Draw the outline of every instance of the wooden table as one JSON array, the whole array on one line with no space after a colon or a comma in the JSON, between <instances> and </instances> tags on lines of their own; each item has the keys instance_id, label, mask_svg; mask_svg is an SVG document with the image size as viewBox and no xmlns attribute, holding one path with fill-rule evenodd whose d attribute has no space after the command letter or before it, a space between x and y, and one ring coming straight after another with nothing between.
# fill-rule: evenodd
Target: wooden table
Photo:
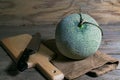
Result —
<instances>
[{"instance_id":1,"label":"wooden table","mask_svg":"<svg viewBox=\"0 0 120 80\"><path fill-rule=\"evenodd\" d=\"M49 39L54 38L55 30L57 22L63 17L69 14L74 12L78 12L80 9L81 7L82 11L82 12L87 13L94 17L98 22L103 30L104 36L100 47L99 50L116 58L120 59L120 1L118 0L90 0L92 1L88 0L23 0L25 1L17 0L11 0L13 1L7 0L1 0L0 3L0 39L10 36L12 36L24 33L35 34L33 33L40 32L42 35L42 39ZM0 80L46 80L42 74L38 71L35 69L29 69L23 72L18 72L15 65L5 51L0 46ZM118 69L115 70L110 72L102 76L96 78L92 78L88 76L84 75L81 77L74 80L120 80L120 70Z\"/></svg>"}]
</instances>

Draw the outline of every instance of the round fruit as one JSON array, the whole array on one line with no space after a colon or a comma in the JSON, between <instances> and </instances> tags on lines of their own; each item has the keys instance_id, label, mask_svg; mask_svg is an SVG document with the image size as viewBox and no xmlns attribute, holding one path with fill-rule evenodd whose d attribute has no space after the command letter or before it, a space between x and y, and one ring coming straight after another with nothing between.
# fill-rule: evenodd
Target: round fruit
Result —
<instances>
[{"instance_id":1,"label":"round fruit","mask_svg":"<svg viewBox=\"0 0 120 80\"><path fill-rule=\"evenodd\" d=\"M57 26L55 34L56 44L59 51L65 56L72 59L83 59L89 56L90 56L96 52L100 45L102 36L102 31L99 26L97 22L90 16L86 14L82 14L82 13L80 14L72 14L62 19Z\"/></svg>"}]
</instances>

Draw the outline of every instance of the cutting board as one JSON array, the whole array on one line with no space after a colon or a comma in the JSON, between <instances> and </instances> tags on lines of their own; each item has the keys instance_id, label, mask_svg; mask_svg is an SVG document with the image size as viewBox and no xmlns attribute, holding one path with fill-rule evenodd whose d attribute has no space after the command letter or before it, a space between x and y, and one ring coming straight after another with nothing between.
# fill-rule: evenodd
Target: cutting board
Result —
<instances>
[{"instance_id":1,"label":"cutting board","mask_svg":"<svg viewBox=\"0 0 120 80\"><path fill-rule=\"evenodd\" d=\"M29 59L27 63L28 64L28 68L35 67L37 67L48 79L53 80L62 80L64 78L64 74L52 64L51 64L50 60L54 57L54 52L53 52L49 49L43 44L41 44L40 47L39 51L37 53L33 54L29 57ZM2 39L1 42L3 46L6 50L10 56L15 62L16 63L17 63L22 53L32 38L32 36L28 34L21 34L23 35L19 35L15 36Z\"/></svg>"}]
</instances>

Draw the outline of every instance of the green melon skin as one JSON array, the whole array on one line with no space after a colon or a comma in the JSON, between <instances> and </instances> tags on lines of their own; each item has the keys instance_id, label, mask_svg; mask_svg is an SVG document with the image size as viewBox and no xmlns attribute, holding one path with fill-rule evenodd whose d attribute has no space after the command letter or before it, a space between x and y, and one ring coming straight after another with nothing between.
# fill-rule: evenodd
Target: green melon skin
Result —
<instances>
[{"instance_id":1,"label":"green melon skin","mask_svg":"<svg viewBox=\"0 0 120 80\"><path fill-rule=\"evenodd\" d=\"M82 26L78 26L78 25L80 22L80 14L72 14L68 16L67 16L63 19L61 20L57 26L55 34L56 44L57 47L60 52L65 56L72 59L83 59L88 57L92 55L97 51L99 47L101 42L102 34L101 29L96 26L94 26L99 24L90 16L86 14L82 14L81 12L81 15L83 19L84 20L91 23L92 23L96 25L89 24L83 24Z\"/></svg>"}]
</instances>

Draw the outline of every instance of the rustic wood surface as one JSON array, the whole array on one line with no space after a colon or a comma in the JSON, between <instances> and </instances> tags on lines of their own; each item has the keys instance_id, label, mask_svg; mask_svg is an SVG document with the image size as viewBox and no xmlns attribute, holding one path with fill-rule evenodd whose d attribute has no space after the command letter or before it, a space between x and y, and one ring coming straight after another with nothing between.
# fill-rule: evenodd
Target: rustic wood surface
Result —
<instances>
[{"instance_id":1,"label":"rustic wood surface","mask_svg":"<svg viewBox=\"0 0 120 80\"><path fill-rule=\"evenodd\" d=\"M68 14L75 12L77 12L81 11L85 13L87 13L94 17L99 23L100 24L119 24L120 20L120 8L119 10L120 4L120 0L23 0L25 1L17 0L0 0L0 25L13 25L18 26L33 25L50 24L52 24L54 26L60 19Z\"/></svg>"},{"instance_id":2,"label":"rustic wood surface","mask_svg":"<svg viewBox=\"0 0 120 80\"><path fill-rule=\"evenodd\" d=\"M120 59L120 0L23 0L25 1L19 0L0 0L0 39L10 36L13 36L19 34L26 33L33 34L36 32L41 32L43 40L44 39L49 39L54 38L55 31L56 25L63 17L71 13L82 11L83 13L87 13L96 19L100 25L103 30L104 35L103 38L101 45L99 49L103 52L113 56L119 59ZM0 47L0 80L34 80L32 79L41 80L46 80L42 75L42 74L37 71L35 70L37 69L29 69L23 72L18 72L15 65L11 60L4 50ZM75 79L76 80L120 80L120 70L118 69L96 78L92 78L88 76L85 75L79 78Z\"/></svg>"}]
</instances>

